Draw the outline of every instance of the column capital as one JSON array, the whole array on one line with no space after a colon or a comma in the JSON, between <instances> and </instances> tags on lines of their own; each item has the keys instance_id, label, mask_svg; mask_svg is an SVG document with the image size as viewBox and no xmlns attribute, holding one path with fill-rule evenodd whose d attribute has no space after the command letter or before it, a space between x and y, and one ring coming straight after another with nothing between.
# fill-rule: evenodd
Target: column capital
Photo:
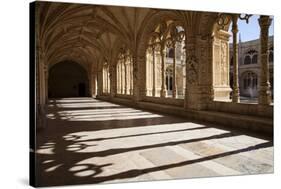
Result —
<instances>
[{"instance_id":1,"label":"column capital","mask_svg":"<svg viewBox=\"0 0 281 189\"><path fill-rule=\"evenodd\" d=\"M267 28L271 25L272 19L268 16L263 16L261 15L259 19L258 19L260 27L263 28Z\"/></svg>"}]
</instances>

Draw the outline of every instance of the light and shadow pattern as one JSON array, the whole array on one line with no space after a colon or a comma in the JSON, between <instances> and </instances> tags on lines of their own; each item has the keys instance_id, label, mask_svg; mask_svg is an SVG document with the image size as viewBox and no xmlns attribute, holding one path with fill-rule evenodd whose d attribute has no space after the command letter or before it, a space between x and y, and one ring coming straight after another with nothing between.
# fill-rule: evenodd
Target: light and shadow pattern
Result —
<instances>
[{"instance_id":1,"label":"light and shadow pattern","mask_svg":"<svg viewBox=\"0 0 281 189\"><path fill-rule=\"evenodd\" d=\"M47 127L37 133L36 161L37 185L42 186L77 184L102 183L143 181L188 178L269 173L273 173L273 144L272 139L243 131L233 130L216 125L197 122L173 116L161 114L123 106L90 98L68 98L64 99L49 99L47 118Z\"/></svg>"}]
</instances>

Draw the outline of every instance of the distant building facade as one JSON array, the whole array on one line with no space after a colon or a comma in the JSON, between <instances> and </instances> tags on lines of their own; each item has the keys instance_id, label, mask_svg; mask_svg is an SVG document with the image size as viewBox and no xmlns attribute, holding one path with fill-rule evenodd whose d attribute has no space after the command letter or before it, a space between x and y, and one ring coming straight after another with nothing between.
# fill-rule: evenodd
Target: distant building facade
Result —
<instances>
[{"instance_id":1,"label":"distant building facade","mask_svg":"<svg viewBox=\"0 0 281 189\"><path fill-rule=\"evenodd\" d=\"M242 42L240 37L238 47L238 67L240 96L244 97L248 97L255 98L258 96L260 77L260 73L261 69L259 53L260 49L260 39L253 40L244 42ZM269 58L268 56L269 62L270 82L272 95L273 97L273 89L274 91L273 82L273 71L274 63L273 57L274 51L273 36L269 36L269 41L268 48L269 52ZM234 57L230 56L230 86L233 87L233 58ZM230 44L230 55L232 55L232 44Z\"/></svg>"}]
</instances>

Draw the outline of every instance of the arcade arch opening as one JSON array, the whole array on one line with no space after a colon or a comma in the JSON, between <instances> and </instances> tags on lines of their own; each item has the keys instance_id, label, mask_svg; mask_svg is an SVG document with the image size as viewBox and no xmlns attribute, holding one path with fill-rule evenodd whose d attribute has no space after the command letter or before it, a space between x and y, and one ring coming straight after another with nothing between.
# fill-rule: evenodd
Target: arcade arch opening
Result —
<instances>
[{"instance_id":1,"label":"arcade arch opening","mask_svg":"<svg viewBox=\"0 0 281 189\"><path fill-rule=\"evenodd\" d=\"M48 87L48 97L51 98L55 98L76 97L85 97L90 96L89 93L89 82L87 74L87 72L82 66L75 62L71 61L65 61L56 64L50 68L49 72Z\"/></svg>"}]
</instances>

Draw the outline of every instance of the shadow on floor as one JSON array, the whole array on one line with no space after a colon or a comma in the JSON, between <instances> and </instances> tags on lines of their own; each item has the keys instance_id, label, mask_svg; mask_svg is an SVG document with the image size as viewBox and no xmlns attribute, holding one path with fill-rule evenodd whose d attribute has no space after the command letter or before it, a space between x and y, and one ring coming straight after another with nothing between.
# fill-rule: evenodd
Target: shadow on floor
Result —
<instances>
[{"instance_id":1,"label":"shadow on floor","mask_svg":"<svg viewBox=\"0 0 281 189\"><path fill-rule=\"evenodd\" d=\"M84 184L98 183L120 179L133 178L145 174L206 161L255 150L273 146L272 140L256 145L240 149L217 154L191 160L143 169L135 169L105 176L100 175L105 167L112 165L111 163L97 165L93 164L81 164L80 162L86 159L98 157L106 158L108 156L140 150L149 149L167 146L171 146L215 139L219 139L241 135L240 131L225 129L223 126L225 133L198 138L188 139L189 140L168 141L155 144L131 147L110 149L92 152L79 152L90 147L95 147L95 144L79 144L82 142L91 142L133 137L182 132L213 128L218 128L211 124L206 124L202 127L198 127L155 132L149 132L137 134L133 134L118 136L93 138L89 139L82 139L87 135L75 135L74 133L79 132L111 130L122 128L151 127L159 125L168 126L169 124L182 123L187 123L191 121L173 116L163 115L161 117L141 119L115 120L93 121L76 121L62 120L58 111L69 110L69 108L57 107L57 103L54 98L51 104L53 105L48 112L55 114L54 119L48 119L48 126L42 131L37 133L37 150L46 150L50 149L51 153L47 154L36 153L37 177L37 186L50 186L61 185ZM77 176L76 173L88 171L87 176ZM69 146L74 146L73 150L69 150ZM78 110L85 110L85 107ZM80 169L73 169L78 166ZM58 104L64 104L62 101ZM87 100L85 103L89 103ZM89 109L93 109L91 106Z\"/></svg>"}]
</instances>

